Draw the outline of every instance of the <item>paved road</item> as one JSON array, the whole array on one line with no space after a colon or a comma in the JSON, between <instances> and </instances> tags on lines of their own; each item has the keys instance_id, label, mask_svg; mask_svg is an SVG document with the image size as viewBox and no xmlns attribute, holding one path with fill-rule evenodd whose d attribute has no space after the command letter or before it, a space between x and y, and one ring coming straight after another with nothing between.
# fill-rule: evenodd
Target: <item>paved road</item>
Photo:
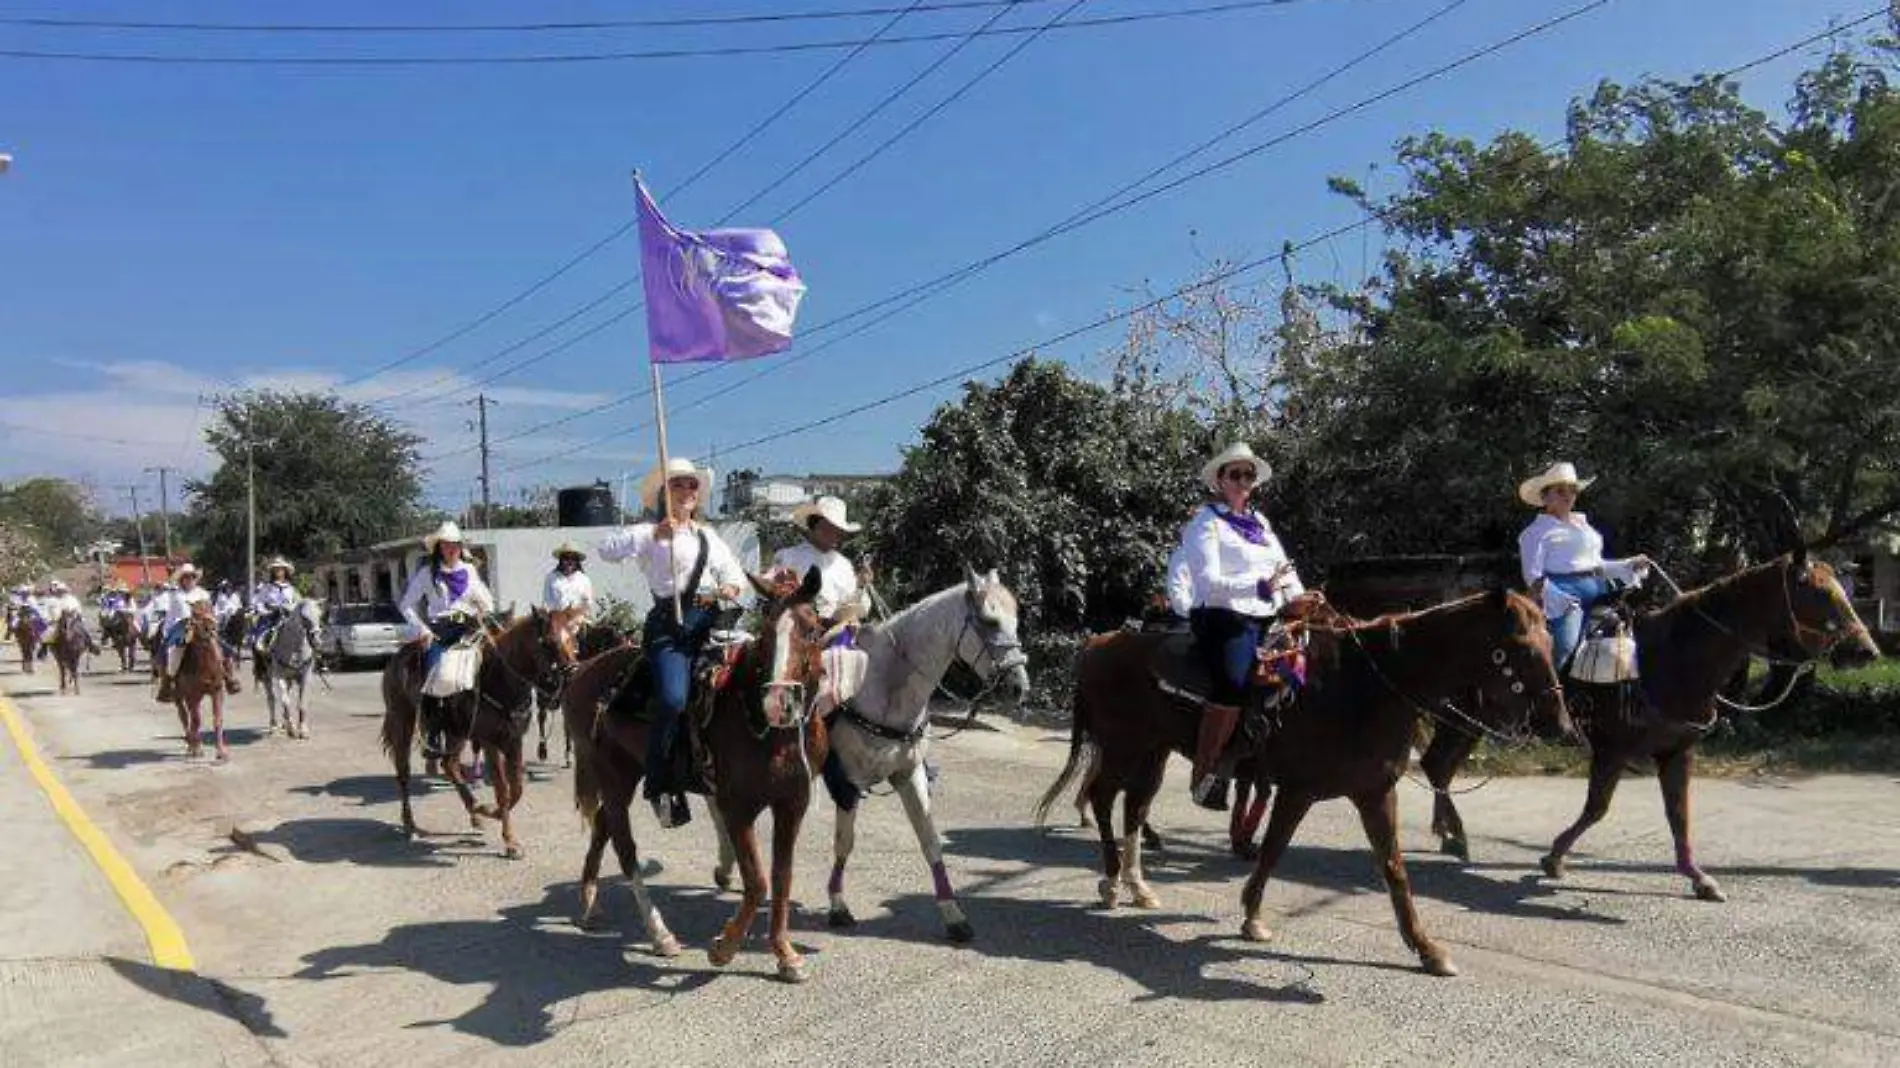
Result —
<instances>
[{"instance_id":1,"label":"paved road","mask_svg":"<svg viewBox=\"0 0 1900 1068\"><path fill-rule=\"evenodd\" d=\"M816 965L811 984L782 987L758 941L729 971L713 971L698 948L671 962L647 955L625 890L610 882L604 903L621 930L582 932L571 923L583 836L560 768L536 768L522 815L526 861L502 860L493 837L473 837L445 788L422 798L419 817L439 834L412 844L396 831L393 783L377 749L375 676L348 674L314 696L314 741L263 737L261 699L237 697L235 761L223 767L183 759L172 718L137 685L102 673L78 699L48 694L49 676L0 675L71 790L139 868L183 927L208 984L151 983L135 931L34 806L11 765L0 771L0 814L9 818L0 906L31 919L0 929L7 1006L19 1005L22 967L106 968L144 1000L131 1043L70 998L41 1007L37 1019L65 1020L61 1043L0 1023L0 1063L555 1064L1395 1064L1900 1064L1899 784L1878 776L1700 785L1701 856L1732 896L1726 906L1694 902L1668 869L1669 847L1653 785L1632 781L1560 885L1533 877L1536 856L1581 800L1575 780L1504 780L1463 800L1478 857L1467 866L1420 851L1411 857L1425 921L1466 971L1452 981L1424 977L1398 939L1348 805L1317 809L1268 895L1279 941L1264 947L1237 938L1239 868L1224 856L1215 827L1183 801L1178 771L1157 814L1173 845L1150 869L1165 906L1149 913L1092 908L1097 847L1079 830L1033 830L1026 813L1064 757L1065 738L1027 728L967 732L941 748L940 808L956 879L979 937L968 949L945 944L907 825L892 801L874 801L861 821L850 886L861 926L839 934L822 925L830 812L816 811L799 863L797 939ZM711 835L705 821L664 833L635 817L661 909L689 947L703 947L734 901L710 890ZM1404 788L1406 842L1424 850L1428 795Z\"/></svg>"}]
</instances>

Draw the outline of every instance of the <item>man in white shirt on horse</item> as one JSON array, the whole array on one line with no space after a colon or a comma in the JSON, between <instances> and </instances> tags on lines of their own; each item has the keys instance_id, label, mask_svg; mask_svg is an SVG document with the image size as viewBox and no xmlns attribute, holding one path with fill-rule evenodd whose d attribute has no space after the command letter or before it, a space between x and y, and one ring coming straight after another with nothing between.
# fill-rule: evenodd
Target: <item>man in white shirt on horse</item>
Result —
<instances>
[{"instance_id":1,"label":"man in white shirt on horse","mask_svg":"<svg viewBox=\"0 0 1900 1068\"><path fill-rule=\"evenodd\" d=\"M868 572L855 566L840 550L844 538L859 531L861 526L848 520L846 503L835 496L823 496L801 506L792 513L792 521L805 531L806 542L779 550L773 558L772 569L803 577L814 566L821 574L821 588L812 608L829 629L850 624L867 614L867 595Z\"/></svg>"}]
</instances>

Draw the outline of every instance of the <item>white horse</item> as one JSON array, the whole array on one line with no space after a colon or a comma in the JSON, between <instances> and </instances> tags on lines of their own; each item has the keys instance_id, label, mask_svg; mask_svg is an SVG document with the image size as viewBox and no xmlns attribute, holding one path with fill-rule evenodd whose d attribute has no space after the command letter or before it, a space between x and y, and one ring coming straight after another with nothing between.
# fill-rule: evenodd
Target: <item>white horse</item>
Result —
<instances>
[{"instance_id":1,"label":"white horse","mask_svg":"<svg viewBox=\"0 0 1900 1068\"><path fill-rule=\"evenodd\" d=\"M925 763L928 750L929 700L952 662L960 660L973 669L987 687L1017 701L1028 691L1027 659L1019 645L1017 600L993 570L985 576L968 570L966 581L939 592L861 632L858 645L870 657L863 682L854 698L830 722L830 756L826 775L836 803L833 870L828 884L830 926L841 927L856 923L844 897L844 870L853 847L857 803L864 788L887 782L900 797L932 875L935 898L949 939L966 943L975 933L954 897L942 856L942 842L932 819ZM722 833L719 875L729 878L732 860Z\"/></svg>"},{"instance_id":2,"label":"white horse","mask_svg":"<svg viewBox=\"0 0 1900 1068\"><path fill-rule=\"evenodd\" d=\"M281 711L283 729L288 737L309 739L304 701L305 690L316 659L314 638L322 629L323 609L321 602L304 598L288 612L271 637L267 648L268 664L265 689L269 710L271 733L277 730Z\"/></svg>"}]
</instances>

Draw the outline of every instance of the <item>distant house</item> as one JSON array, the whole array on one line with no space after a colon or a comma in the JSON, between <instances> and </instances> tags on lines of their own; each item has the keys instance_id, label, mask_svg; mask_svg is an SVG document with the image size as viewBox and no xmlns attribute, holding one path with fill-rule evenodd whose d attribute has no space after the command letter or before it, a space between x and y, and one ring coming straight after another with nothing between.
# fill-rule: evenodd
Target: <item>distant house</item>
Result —
<instances>
[{"instance_id":1,"label":"distant house","mask_svg":"<svg viewBox=\"0 0 1900 1068\"><path fill-rule=\"evenodd\" d=\"M1852 598L1855 607L1867 625L1883 632L1900 631L1900 534L1875 534L1862 541L1848 557L1855 566L1847 575L1853 587Z\"/></svg>"},{"instance_id":2,"label":"distant house","mask_svg":"<svg viewBox=\"0 0 1900 1068\"><path fill-rule=\"evenodd\" d=\"M826 495L850 498L887 481L890 475L870 475L807 474L803 475L768 474L742 470L730 474L726 479L722 500L724 514L735 515L750 509L764 509L766 519L788 522L794 510L801 505Z\"/></svg>"},{"instance_id":3,"label":"distant house","mask_svg":"<svg viewBox=\"0 0 1900 1068\"><path fill-rule=\"evenodd\" d=\"M111 557L108 562L109 575L107 580L116 580L134 589L144 586L156 587L171 580L174 570L187 562L182 558L169 558L161 556L134 556ZM87 571L94 570L88 566Z\"/></svg>"}]
</instances>

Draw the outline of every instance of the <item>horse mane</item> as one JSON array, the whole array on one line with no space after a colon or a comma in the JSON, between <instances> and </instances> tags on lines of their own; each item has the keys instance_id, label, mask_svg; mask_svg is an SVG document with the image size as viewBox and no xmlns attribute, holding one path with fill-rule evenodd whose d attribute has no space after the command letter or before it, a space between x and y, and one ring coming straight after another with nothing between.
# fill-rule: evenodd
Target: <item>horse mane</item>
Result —
<instances>
[{"instance_id":1,"label":"horse mane","mask_svg":"<svg viewBox=\"0 0 1900 1068\"><path fill-rule=\"evenodd\" d=\"M1489 592L1478 592L1421 609L1390 612L1367 619L1356 619L1341 615L1345 622L1335 623L1309 623L1308 627L1311 631L1343 635L1349 635L1377 630L1400 629L1429 617L1469 607L1477 602L1493 595ZM1531 619L1531 614L1541 612L1529 598L1515 591L1504 590L1507 605L1522 619Z\"/></svg>"},{"instance_id":2,"label":"horse mane","mask_svg":"<svg viewBox=\"0 0 1900 1068\"><path fill-rule=\"evenodd\" d=\"M869 625L864 629L870 631L883 631L894 627L915 615L919 615L965 590L968 584L960 581L927 595L916 602L893 614L882 622ZM999 598L1008 609L1017 614L1020 622L1020 604L1012 590L1000 581L990 587L990 591Z\"/></svg>"},{"instance_id":3,"label":"horse mane","mask_svg":"<svg viewBox=\"0 0 1900 1068\"><path fill-rule=\"evenodd\" d=\"M1668 621L1686 612L1701 610L1713 602L1719 602L1732 595L1740 587L1773 569L1781 568L1791 560L1787 553L1736 571L1718 578L1704 585L1683 592L1669 602L1643 616L1645 620ZM1817 561L1812 564L1817 576L1834 580L1836 570L1830 565Z\"/></svg>"}]
</instances>

